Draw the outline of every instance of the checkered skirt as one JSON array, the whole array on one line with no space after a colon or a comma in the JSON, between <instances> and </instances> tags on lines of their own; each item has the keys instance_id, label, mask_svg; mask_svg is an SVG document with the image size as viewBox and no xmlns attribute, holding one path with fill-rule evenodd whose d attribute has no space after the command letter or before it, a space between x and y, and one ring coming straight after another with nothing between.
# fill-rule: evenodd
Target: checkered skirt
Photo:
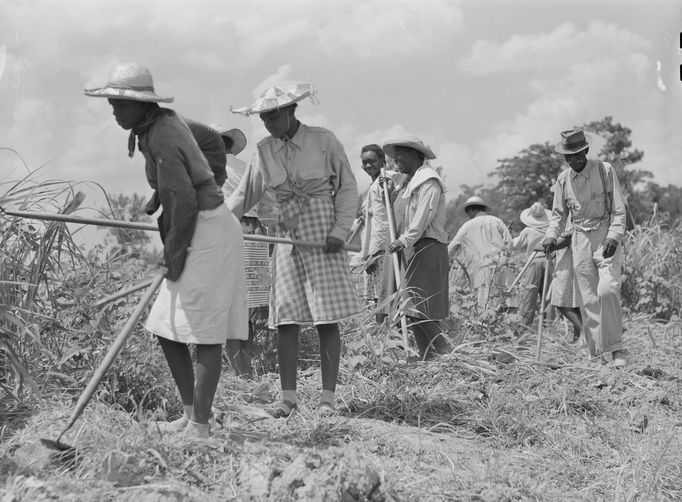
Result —
<instances>
[{"instance_id":1,"label":"checkered skirt","mask_svg":"<svg viewBox=\"0 0 682 502\"><path fill-rule=\"evenodd\" d=\"M360 311L360 307L357 292L352 281L347 253L343 251L336 253L325 254L322 249L284 244L276 244L271 263L272 279L270 303L269 325L274 328L279 325L292 324L330 324L346 319ZM280 236L307 241L324 242L332 229L334 222L334 210L333 201L329 199L312 198L302 205L294 198L280 203L280 216L286 220L298 216L297 227L287 233L280 229Z\"/></svg>"}]
</instances>

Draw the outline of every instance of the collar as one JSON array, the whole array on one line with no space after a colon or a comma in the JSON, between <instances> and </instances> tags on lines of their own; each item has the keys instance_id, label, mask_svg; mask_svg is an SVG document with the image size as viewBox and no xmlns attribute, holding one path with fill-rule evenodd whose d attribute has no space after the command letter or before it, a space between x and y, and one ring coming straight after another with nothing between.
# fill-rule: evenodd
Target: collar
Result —
<instances>
[{"instance_id":1,"label":"collar","mask_svg":"<svg viewBox=\"0 0 682 502\"><path fill-rule=\"evenodd\" d=\"M292 146L301 151L304 141L304 137L306 133L307 127L306 125L299 121L299 126L296 133L293 138L288 138L284 139L278 138L273 138L275 143L274 150L278 152L288 146Z\"/></svg>"},{"instance_id":2,"label":"collar","mask_svg":"<svg viewBox=\"0 0 682 502\"><path fill-rule=\"evenodd\" d=\"M403 197L408 197L422 184L430 179L436 179L439 183L444 193L446 189L443 181L435 170L429 164L424 164L415 171L413 176L409 181Z\"/></svg>"},{"instance_id":3,"label":"collar","mask_svg":"<svg viewBox=\"0 0 682 502\"><path fill-rule=\"evenodd\" d=\"M485 211L480 211L473 217L476 218L480 216L488 216L488 213Z\"/></svg>"},{"instance_id":4,"label":"collar","mask_svg":"<svg viewBox=\"0 0 682 502\"><path fill-rule=\"evenodd\" d=\"M575 179L580 176L587 178L589 177L588 172L592 167L593 161L592 159L588 159L586 165L581 172L576 172L569 166L571 177L573 179Z\"/></svg>"}]
</instances>

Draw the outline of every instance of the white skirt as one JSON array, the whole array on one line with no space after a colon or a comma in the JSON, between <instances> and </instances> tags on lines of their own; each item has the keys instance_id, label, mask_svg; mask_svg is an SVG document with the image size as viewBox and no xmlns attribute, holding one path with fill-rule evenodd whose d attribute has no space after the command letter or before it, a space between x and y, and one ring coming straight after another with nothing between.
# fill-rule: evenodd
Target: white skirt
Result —
<instances>
[{"instance_id":1,"label":"white skirt","mask_svg":"<svg viewBox=\"0 0 682 502\"><path fill-rule=\"evenodd\" d=\"M199 212L195 230L182 273L177 281L164 280L144 327L153 334L177 342L192 344L223 344L227 339L248 340L248 319L247 296L243 251L243 239L241 225L224 203L219 208Z\"/></svg>"}]
</instances>

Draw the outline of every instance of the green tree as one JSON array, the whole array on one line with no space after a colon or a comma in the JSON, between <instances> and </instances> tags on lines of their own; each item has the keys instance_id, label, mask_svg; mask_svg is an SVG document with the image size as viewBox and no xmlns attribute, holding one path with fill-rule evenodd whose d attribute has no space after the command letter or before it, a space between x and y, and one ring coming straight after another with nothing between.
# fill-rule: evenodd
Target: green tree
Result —
<instances>
[{"instance_id":1,"label":"green tree","mask_svg":"<svg viewBox=\"0 0 682 502\"><path fill-rule=\"evenodd\" d=\"M548 142L543 144L534 144L523 150L515 157L498 160L499 164L490 175L498 180L496 188L500 196L499 200L500 206L498 212L504 220L517 222L521 211L537 201L542 201L549 209L552 204L551 186L564 166L563 156L554 151L554 144ZM643 183L653 176L649 171L631 168L643 158L644 152L633 148L630 137L632 130L618 123L614 123L612 117L608 116L601 120L591 122L578 127L597 135L607 140L599 152L590 152L592 156L613 165L619 177L629 209L629 221L630 225L645 218L648 210L646 196L641 192Z\"/></svg>"},{"instance_id":2,"label":"green tree","mask_svg":"<svg viewBox=\"0 0 682 502\"><path fill-rule=\"evenodd\" d=\"M499 205L498 214L504 221L513 222L515 227L520 224L519 218L520 212L538 201L542 202L550 209L552 205L552 194L550 189L562 169L563 159L561 155L554 151L554 146L548 142L543 144L534 144L523 150L514 157L499 160L498 166L489 176L496 177L498 181L495 188Z\"/></svg>"}]
</instances>

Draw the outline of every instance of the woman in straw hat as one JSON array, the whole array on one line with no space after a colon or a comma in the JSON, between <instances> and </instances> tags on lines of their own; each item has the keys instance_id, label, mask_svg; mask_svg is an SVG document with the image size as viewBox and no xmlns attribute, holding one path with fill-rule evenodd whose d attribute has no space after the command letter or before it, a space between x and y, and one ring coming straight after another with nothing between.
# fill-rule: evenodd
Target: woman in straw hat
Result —
<instances>
[{"instance_id":1,"label":"woman in straw hat","mask_svg":"<svg viewBox=\"0 0 682 502\"><path fill-rule=\"evenodd\" d=\"M436 171L425 161L436 158L432 150L417 137L407 136L385 141L383 145L384 152L393 159L403 177L397 180L399 184L395 187L394 212L397 238L388 246L391 253L400 252L406 258L405 285L413 303L409 318L421 359L428 359L448 351L448 342L444 336L440 321L449 317L449 288L447 242L445 227L445 185Z\"/></svg>"},{"instance_id":2,"label":"woman in straw hat","mask_svg":"<svg viewBox=\"0 0 682 502\"><path fill-rule=\"evenodd\" d=\"M238 221L225 205L213 173L185 121L170 109L162 108L157 104L173 100L156 95L150 71L134 62L117 65L104 88L85 90L87 96L107 98L113 109L115 120L125 130L130 130L128 153L133 156L136 140L145 159L146 177L151 187L156 190L163 212L158 220L164 248L165 279L151 310L145 326L159 341L180 394L184 410L183 417L172 422L157 422L158 427L165 432L183 432L190 437L207 437L209 433L209 416L220 373L222 345L228 338L246 338L247 331L246 287L243 262L243 242ZM196 344L196 368L193 364L188 344ZM225 288L225 280L230 280L230 288Z\"/></svg>"},{"instance_id":3,"label":"woman in straw hat","mask_svg":"<svg viewBox=\"0 0 682 502\"><path fill-rule=\"evenodd\" d=\"M295 115L297 103L306 98L314 98L314 89L307 84L289 88L273 87L267 88L252 105L231 111L247 115L258 114L270 135L259 142L238 188L228 201L228 205L239 218L261 199L266 189L274 191L279 211L278 232L299 240L325 242L324 249L277 244L273 253L269 317L270 326L277 329L277 349L283 400L270 411L275 417L287 417L297 406L296 382L298 339L301 324L313 324L317 329L320 343L322 390L319 409L333 410L340 357L340 336L338 322L348 318L360 310L357 294L351 278L347 255L343 248L345 238L354 220L358 197L356 182L342 146L332 132L319 127L310 127L300 122Z\"/></svg>"},{"instance_id":4,"label":"woman in straw hat","mask_svg":"<svg viewBox=\"0 0 682 502\"><path fill-rule=\"evenodd\" d=\"M524 251L527 259L535 255L523 279L522 290L518 312L522 322L528 326L532 325L535 313L539 295L547 293L542 289L546 260L542 253L536 250L542 251L541 243L548 227L551 211L547 210L541 202L535 202L530 207L523 210L520 215L521 222L526 226L514 241L514 248Z\"/></svg>"}]
</instances>

